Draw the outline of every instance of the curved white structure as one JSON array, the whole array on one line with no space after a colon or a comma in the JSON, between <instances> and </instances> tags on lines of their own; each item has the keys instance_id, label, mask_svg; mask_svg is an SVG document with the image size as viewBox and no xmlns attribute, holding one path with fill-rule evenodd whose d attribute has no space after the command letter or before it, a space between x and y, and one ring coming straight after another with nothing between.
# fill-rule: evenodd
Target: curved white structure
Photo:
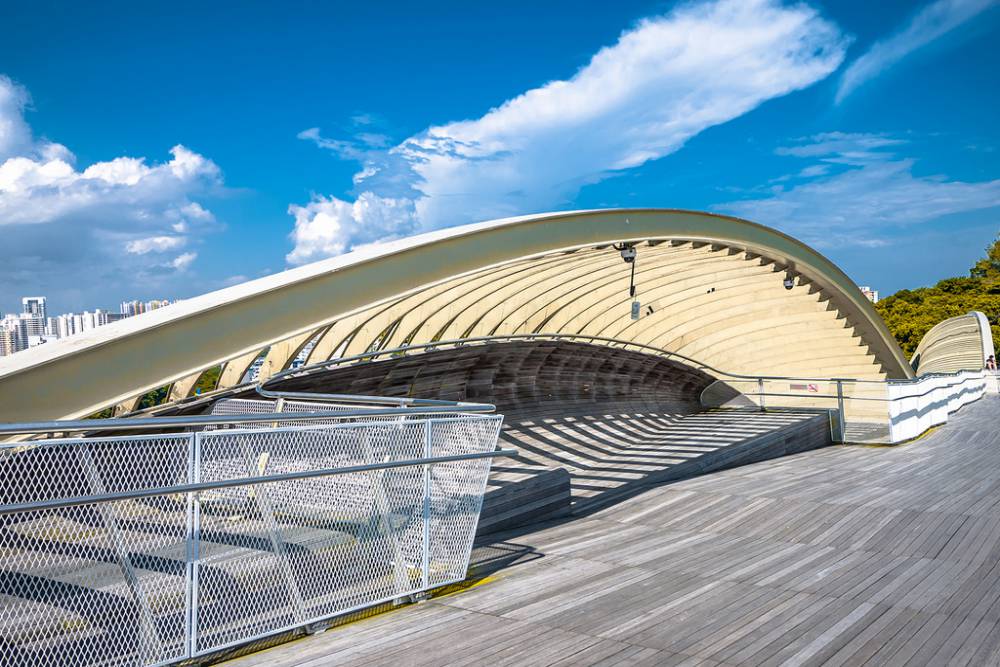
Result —
<instances>
[{"instance_id":1,"label":"curved white structure","mask_svg":"<svg viewBox=\"0 0 1000 667\"><path fill-rule=\"evenodd\" d=\"M962 371L978 371L984 369L987 358L994 354L994 345L990 325L985 315L978 310L942 321L929 330L921 340L910 362L918 376L933 373L956 373Z\"/></svg>"},{"instance_id":2,"label":"curved white structure","mask_svg":"<svg viewBox=\"0 0 1000 667\"><path fill-rule=\"evenodd\" d=\"M843 272L817 252L783 233L739 219L691 211L644 209L551 213L468 225L383 244L215 292L0 360L0 421L21 421L83 416L116 403L126 412L145 391L171 384L171 399L188 395L203 372L222 363L219 388L239 384L253 361L263 356L264 377L285 369L307 344L312 344L308 362L437 340L519 333L583 334L640 343L683 355L731 373L884 379L913 377L912 370L877 313ZM635 246L635 298L629 294L631 268L612 244Z\"/></svg>"}]
</instances>

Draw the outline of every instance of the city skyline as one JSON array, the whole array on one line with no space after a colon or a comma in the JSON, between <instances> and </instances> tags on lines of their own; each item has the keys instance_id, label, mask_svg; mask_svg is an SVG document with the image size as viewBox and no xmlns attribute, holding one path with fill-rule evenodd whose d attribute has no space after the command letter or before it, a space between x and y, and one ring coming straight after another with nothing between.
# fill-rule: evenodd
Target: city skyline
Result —
<instances>
[{"instance_id":1,"label":"city skyline","mask_svg":"<svg viewBox=\"0 0 1000 667\"><path fill-rule=\"evenodd\" d=\"M827 254L858 283L878 285L883 295L963 274L1000 229L1000 173L993 46L999 13L991 0L952 0L791 4L769 0L668 3L635 0L579 10L571 3L456 8L445 3L393 7L394 26L427 25L430 33L384 28L381 8L303 5L299 12L248 4L237 16L221 8L158 7L118 5L104 13L69 6L56 15L28 5L8 8L0 27L0 193L0 221L8 255L0 267L0 304L9 309L21 294L38 291L72 311L93 306L101 298L191 297L386 239L469 222L540 211L612 207L675 207L737 215L791 234Z\"/></svg>"},{"instance_id":2,"label":"city skyline","mask_svg":"<svg viewBox=\"0 0 1000 667\"><path fill-rule=\"evenodd\" d=\"M151 299L141 299L129 298L118 301L117 305L105 303L97 304L87 304L82 308L74 309L61 306L52 307L53 301L46 296L39 297L15 297L13 301L18 303L13 303L9 306L5 303L0 303L0 319L9 314L16 314L24 312L23 300L27 298L39 298L44 300L46 312L59 312L59 314L71 314L79 312L101 310L107 312L114 312L121 313L126 303L174 302L178 300L173 298Z\"/></svg>"},{"instance_id":3,"label":"city skyline","mask_svg":"<svg viewBox=\"0 0 1000 667\"><path fill-rule=\"evenodd\" d=\"M80 312L68 312L57 315L49 309L47 296L30 296L21 298L21 308L19 312L0 312L0 358L65 338L149 311L158 309L176 302L176 300L158 299L149 301L129 300L120 303L118 312L112 312L98 307Z\"/></svg>"}]
</instances>

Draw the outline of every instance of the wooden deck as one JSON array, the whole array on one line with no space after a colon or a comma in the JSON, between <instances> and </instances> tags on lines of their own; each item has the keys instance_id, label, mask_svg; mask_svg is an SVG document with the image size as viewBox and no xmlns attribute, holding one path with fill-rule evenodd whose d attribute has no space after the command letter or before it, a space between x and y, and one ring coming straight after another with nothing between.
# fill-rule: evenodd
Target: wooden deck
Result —
<instances>
[{"instance_id":1,"label":"wooden deck","mask_svg":"<svg viewBox=\"0 0 1000 667\"><path fill-rule=\"evenodd\" d=\"M473 554L483 570L498 563L497 572L465 591L347 625L236 660L233 667L348 665L864 665L1000 665L1000 398L991 396L963 409L950 424L919 441L895 448L830 447L656 487L591 515L499 540Z\"/></svg>"},{"instance_id":2,"label":"wooden deck","mask_svg":"<svg viewBox=\"0 0 1000 667\"><path fill-rule=\"evenodd\" d=\"M494 461L479 524L480 536L546 519L591 512L651 484L688 478L713 471L830 445L831 441L829 419L826 414L788 411L722 410L684 414L629 411L605 412L590 410L590 414L526 415L522 412L505 413L504 427L500 437L501 446L517 449L517 457Z\"/></svg>"}]
</instances>

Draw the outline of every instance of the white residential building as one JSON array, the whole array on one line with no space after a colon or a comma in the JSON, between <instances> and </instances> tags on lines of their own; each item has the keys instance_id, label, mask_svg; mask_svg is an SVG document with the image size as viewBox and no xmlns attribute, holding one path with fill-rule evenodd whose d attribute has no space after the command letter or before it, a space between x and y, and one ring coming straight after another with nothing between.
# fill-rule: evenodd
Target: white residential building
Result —
<instances>
[{"instance_id":1,"label":"white residential building","mask_svg":"<svg viewBox=\"0 0 1000 667\"><path fill-rule=\"evenodd\" d=\"M859 286L860 291L862 292L867 299L873 303L877 303L879 300L879 292L875 290L868 286Z\"/></svg>"},{"instance_id":2,"label":"white residential building","mask_svg":"<svg viewBox=\"0 0 1000 667\"><path fill-rule=\"evenodd\" d=\"M37 296L33 297L22 297L22 313L37 317L45 318L47 314L46 297L42 296Z\"/></svg>"}]
</instances>

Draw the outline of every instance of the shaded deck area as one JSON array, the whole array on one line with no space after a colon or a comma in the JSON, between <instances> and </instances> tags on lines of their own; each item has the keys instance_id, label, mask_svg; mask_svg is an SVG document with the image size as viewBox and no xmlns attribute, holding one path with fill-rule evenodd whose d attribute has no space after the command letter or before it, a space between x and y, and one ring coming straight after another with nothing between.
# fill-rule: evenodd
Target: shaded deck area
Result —
<instances>
[{"instance_id":1,"label":"shaded deck area","mask_svg":"<svg viewBox=\"0 0 1000 667\"><path fill-rule=\"evenodd\" d=\"M233 666L268 665L717 665L824 664L1000 665L1000 433L996 421L1000 398L991 395L964 409L945 427L916 442L894 448L830 447L655 487L584 517L557 522L520 535L506 534L476 551L481 583L467 590L340 627L236 660Z\"/></svg>"},{"instance_id":2,"label":"shaded deck area","mask_svg":"<svg viewBox=\"0 0 1000 667\"><path fill-rule=\"evenodd\" d=\"M830 445L830 421L827 413L799 411L717 410L684 414L656 412L625 404L602 411L586 406L567 406L561 416L552 416L553 411L537 414L514 411L506 415L500 445L517 449L517 457L496 460L492 468L480 523L480 535L562 516L587 514L651 484L692 477L712 471Z\"/></svg>"}]
</instances>

